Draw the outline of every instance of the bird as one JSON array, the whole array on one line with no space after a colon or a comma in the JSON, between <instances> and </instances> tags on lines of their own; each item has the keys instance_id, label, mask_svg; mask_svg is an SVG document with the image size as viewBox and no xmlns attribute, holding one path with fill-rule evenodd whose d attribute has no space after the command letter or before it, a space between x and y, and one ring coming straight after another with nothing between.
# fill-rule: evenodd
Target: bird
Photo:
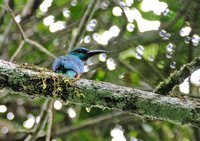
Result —
<instances>
[{"instance_id":1,"label":"bird","mask_svg":"<svg viewBox=\"0 0 200 141\"><path fill-rule=\"evenodd\" d=\"M76 78L78 79L83 74L84 70L84 62L88 60L87 59L95 55L97 55L103 53L108 53L108 51L102 50L90 50L84 47L79 47L74 49L66 55L65 56L61 56L55 59L52 65L52 68L54 72L62 74L67 77L70 78Z\"/></svg>"}]
</instances>

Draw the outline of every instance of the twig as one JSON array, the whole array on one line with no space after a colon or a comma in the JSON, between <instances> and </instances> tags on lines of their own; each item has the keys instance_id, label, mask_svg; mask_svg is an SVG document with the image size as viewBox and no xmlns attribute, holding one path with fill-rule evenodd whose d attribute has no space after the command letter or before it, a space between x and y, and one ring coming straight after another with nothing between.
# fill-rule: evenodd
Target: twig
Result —
<instances>
[{"instance_id":1,"label":"twig","mask_svg":"<svg viewBox=\"0 0 200 141\"><path fill-rule=\"evenodd\" d=\"M56 56L48 51L47 49L37 42L33 40L27 38L26 41L28 43L36 47L41 51L50 56L53 58L56 58Z\"/></svg>"},{"instance_id":2,"label":"twig","mask_svg":"<svg viewBox=\"0 0 200 141\"><path fill-rule=\"evenodd\" d=\"M61 130L57 131L56 131L55 135L58 136L69 133L73 131L82 130L80 129L86 128L90 126L94 126L96 124L104 122L112 119L117 117L126 115L126 113L120 112L114 112L116 113L112 113L107 115L101 115L101 116L90 119L90 118L77 125L69 127L66 127Z\"/></svg>"},{"instance_id":3,"label":"twig","mask_svg":"<svg viewBox=\"0 0 200 141\"><path fill-rule=\"evenodd\" d=\"M93 15L96 9L96 6L98 2L98 0L91 0L90 3L87 8L82 19L81 20L76 34L74 38L73 37L70 45L68 49L68 52L72 50L72 48L76 47L76 46L80 40L81 37L84 33L85 27L88 22Z\"/></svg>"},{"instance_id":4,"label":"twig","mask_svg":"<svg viewBox=\"0 0 200 141\"><path fill-rule=\"evenodd\" d=\"M39 123L35 124L32 134L30 134L26 137L24 141L35 141L33 140L37 139L38 135L39 135L40 131L44 129L44 127L46 124L48 117L46 113L45 115L46 111L46 110L49 104L50 104L50 100L48 98L43 105L40 112L40 119Z\"/></svg>"},{"instance_id":5,"label":"twig","mask_svg":"<svg viewBox=\"0 0 200 141\"><path fill-rule=\"evenodd\" d=\"M52 110L54 109L52 109L54 101L55 100L51 100L48 110L48 116L49 120L48 118L48 124L46 137L46 141L50 141L51 135L52 124L53 116Z\"/></svg>"},{"instance_id":6,"label":"twig","mask_svg":"<svg viewBox=\"0 0 200 141\"><path fill-rule=\"evenodd\" d=\"M40 136L42 129L43 131L47 122L48 118L47 113L44 117L44 118L40 124L40 126L41 127L37 128L36 132L34 132L33 137L32 135L33 138L29 141L34 141Z\"/></svg>"},{"instance_id":7,"label":"twig","mask_svg":"<svg viewBox=\"0 0 200 141\"><path fill-rule=\"evenodd\" d=\"M25 40L22 40L19 46L11 58L10 61L11 63L13 61L21 50L25 42L23 41Z\"/></svg>"}]
</instances>

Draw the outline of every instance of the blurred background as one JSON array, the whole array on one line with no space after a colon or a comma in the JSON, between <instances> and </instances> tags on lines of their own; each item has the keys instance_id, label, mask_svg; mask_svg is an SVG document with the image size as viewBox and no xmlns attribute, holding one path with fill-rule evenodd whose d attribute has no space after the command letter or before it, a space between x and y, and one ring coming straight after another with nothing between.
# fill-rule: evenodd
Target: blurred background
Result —
<instances>
[{"instance_id":1,"label":"blurred background","mask_svg":"<svg viewBox=\"0 0 200 141\"><path fill-rule=\"evenodd\" d=\"M109 82L114 84L131 87L139 89L151 91L161 82L173 72L185 64L191 61L200 54L200 4L198 0L118 0L8 0L0 0L0 59L20 64L25 63L32 64L50 69L55 56L67 55L68 50L78 46L82 46L92 49L103 49L109 51L109 54L103 54L90 58L85 64L85 72L83 78ZM107 109L103 109L87 107L83 107L71 103L65 104L58 100L47 100L41 97L35 98L25 97L11 93L5 90L0 90L0 141L12 141L31 140L44 141L48 135L51 141L162 141L200 141L200 130L196 128L185 125L179 125L163 121L141 117ZM200 70L197 70L180 85L174 88L174 91L184 96L188 95L199 98L200 90Z\"/></svg>"}]
</instances>

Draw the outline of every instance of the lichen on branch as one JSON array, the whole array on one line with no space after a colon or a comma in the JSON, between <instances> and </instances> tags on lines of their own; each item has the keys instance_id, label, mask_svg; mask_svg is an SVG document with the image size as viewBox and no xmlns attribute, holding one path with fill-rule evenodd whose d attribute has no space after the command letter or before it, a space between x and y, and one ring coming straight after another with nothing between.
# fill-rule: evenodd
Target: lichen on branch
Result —
<instances>
[{"instance_id":1,"label":"lichen on branch","mask_svg":"<svg viewBox=\"0 0 200 141\"><path fill-rule=\"evenodd\" d=\"M34 97L39 96L48 97L52 97L56 99L61 99L65 102L72 102L87 107L93 107L106 108L118 110L151 118L155 119L159 119L169 121L174 123L189 124L195 126L200 127L200 116L199 103L198 99L190 99L184 100L173 97L166 96L157 94L152 92L144 91L127 87L124 87L104 82L83 79L71 80L61 75L55 73L46 69L27 65L17 65L6 61L0 60L0 89L5 88L12 91L19 93L25 96L30 95L28 96Z\"/></svg>"}]
</instances>

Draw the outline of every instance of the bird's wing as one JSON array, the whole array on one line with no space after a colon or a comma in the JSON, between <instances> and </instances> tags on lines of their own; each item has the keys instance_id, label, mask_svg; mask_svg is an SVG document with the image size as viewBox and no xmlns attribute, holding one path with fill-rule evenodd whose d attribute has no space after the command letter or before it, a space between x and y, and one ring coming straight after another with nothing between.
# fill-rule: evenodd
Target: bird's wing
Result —
<instances>
[{"instance_id":1,"label":"bird's wing","mask_svg":"<svg viewBox=\"0 0 200 141\"><path fill-rule=\"evenodd\" d=\"M55 72L60 69L62 68L62 59L65 57L63 56L56 58L52 65L53 72L54 70Z\"/></svg>"},{"instance_id":2,"label":"bird's wing","mask_svg":"<svg viewBox=\"0 0 200 141\"><path fill-rule=\"evenodd\" d=\"M80 76L83 72L84 70L84 66L83 62L79 59L73 56L69 55L65 56L63 56L56 58L52 65L52 68L55 72L64 74L66 76L71 78L80 77Z\"/></svg>"},{"instance_id":3,"label":"bird's wing","mask_svg":"<svg viewBox=\"0 0 200 141\"><path fill-rule=\"evenodd\" d=\"M84 70L84 66L83 62L79 59L73 56L69 55L67 56L65 56L62 60L62 64L64 68L64 69L68 70L72 70L78 74L82 74Z\"/></svg>"}]
</instances>

